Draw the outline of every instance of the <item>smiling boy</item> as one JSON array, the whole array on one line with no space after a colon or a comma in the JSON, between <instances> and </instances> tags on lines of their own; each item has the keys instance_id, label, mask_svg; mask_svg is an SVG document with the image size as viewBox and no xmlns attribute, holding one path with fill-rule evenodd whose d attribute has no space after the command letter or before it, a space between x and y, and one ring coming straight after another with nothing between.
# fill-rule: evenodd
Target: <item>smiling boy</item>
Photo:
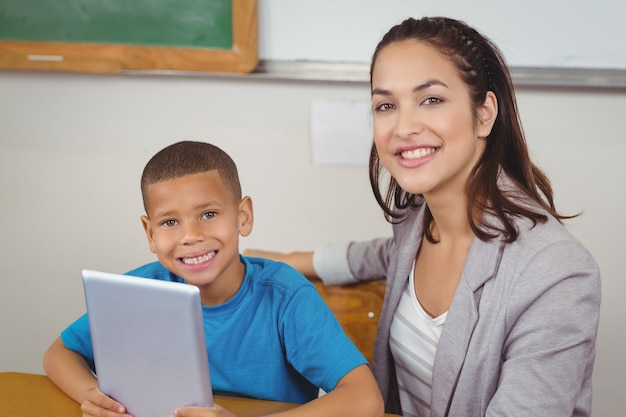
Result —
<instances>
[{"instance_id":1,"label":"smiling boy","mask_svg":"<svg viewBox=\"0 0 626 417\"><path fill-rule=\"evenodd\" d=\"M152 252L156 254L158 261L140 267L128 273L135 276L188 283L200 289L208 355L211 366L211 382L216 394L298 403L304 405L279 414L283 416L383 416L383 405L380 393L365 359L344 333L339 324L311 283L289 266L265 259L244 257L239 254L239 236L250 235L253 224L253 210L251 197L242 195L236 167L231 158L219 148L207 143L184 141L165 147L149 161L142 174L141 189L146 213L141 219ZM93 354L87 317L84 315L68 327L50 347L44 357L44 367L49 377L67 394L81 404L83 415L125 415L124 406L98 390L93 368ZM171 411L177 416L233 416L217 404L216 408L184 407ZM319 387L329 394L318 397Z\"/></svg>"}]
</instances>

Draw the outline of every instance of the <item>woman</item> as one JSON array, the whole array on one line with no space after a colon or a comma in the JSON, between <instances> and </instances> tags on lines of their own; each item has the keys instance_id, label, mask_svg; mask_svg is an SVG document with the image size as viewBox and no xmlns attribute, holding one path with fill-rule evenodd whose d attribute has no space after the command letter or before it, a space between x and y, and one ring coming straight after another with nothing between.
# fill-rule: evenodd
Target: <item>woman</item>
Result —
<instances>
[{"instance_id":1,"label":"woman","mask_svg":"<svg viewBox=\"0 0 626 417\"><path fill-rule=\"evenodd\" d=\"M557 212L549 179L531 162L519 118L510 75L500 51L492 42L462 22L446 18L409 19L391 29L378 44L373 56L370 73L374 139L370 159L370 179L375 197L393 227L393 238L322 247L314 253L280 254L262 251L247 251L249 255L268 256L291 263L309 276L320 276L328 283L387 278L385 302L378 326L373 369L389 411L410 416L589 416L591 412L591 384L600 301L600 273L591 255L560 223L568 217Z\"/></svg>"}]
</instances>

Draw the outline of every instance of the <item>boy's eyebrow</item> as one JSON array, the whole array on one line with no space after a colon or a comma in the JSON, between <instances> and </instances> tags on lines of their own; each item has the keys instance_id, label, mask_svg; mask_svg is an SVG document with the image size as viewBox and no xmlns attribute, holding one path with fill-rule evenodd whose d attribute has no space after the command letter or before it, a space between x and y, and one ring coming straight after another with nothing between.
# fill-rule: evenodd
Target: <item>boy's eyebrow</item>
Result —
<instances>
[{"instance_id":1,"label":"boy's eyebrow","mask_svg":"<svg viewBox=\"0 0 626 417\"><path fill-rule=\"evenodd\" d=\"M210 208L217 208L225 206L223 203L217 200L211 200L213 201L204 202L195 206L194 209L197 210L204 210ZM168 217L172 217L176 215L177 211L175 210L166 210L168 211L158 212L154 213L154 217L157 218Z\"/></svg>"},{"instance_id":2,"label":"boy's eyebrow","mask_svg":"<svg viewBox=\"0 0 626 417\"><path fill-rule=\"evenodd\" d=\"M172 217L174 215L175 211L166 211L162 212L155 212L153 217L156 218L168 217Z\"/></svg>"},{"instance_id":3,"label":"boy's eyebrow","mask_svg":"<svg viewBox=\"0 0 626 417\"><path fill-rule=\"evenodd\" d=\"M441 81L436 79L432 79L425 82L414 87L412 90L415 93L426 89L436 85L442 86L449 89L448 85ZM390 90L380 88L372 89L371 95L378 95L389 96L392 94Z\"/></svg>"}]
</instances>

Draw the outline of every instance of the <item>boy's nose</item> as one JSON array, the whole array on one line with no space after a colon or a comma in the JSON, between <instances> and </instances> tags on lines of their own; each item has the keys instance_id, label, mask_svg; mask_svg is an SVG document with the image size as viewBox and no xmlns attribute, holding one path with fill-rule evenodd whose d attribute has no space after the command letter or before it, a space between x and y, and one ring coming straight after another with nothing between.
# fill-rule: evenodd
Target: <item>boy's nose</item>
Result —
<instances>
[{"instance_id":1,"label":"boy's nose","mask_svg":"<svg viewBox=\"0 0 626 417\"><path fill-rule=\"evenodd\" d=\"M204 236L202 229L200 225L192 224L187 224L184 228L184 233L182 239L184 244L190 244L198 242L203 240Z\"/></svg>"}]
</instances>

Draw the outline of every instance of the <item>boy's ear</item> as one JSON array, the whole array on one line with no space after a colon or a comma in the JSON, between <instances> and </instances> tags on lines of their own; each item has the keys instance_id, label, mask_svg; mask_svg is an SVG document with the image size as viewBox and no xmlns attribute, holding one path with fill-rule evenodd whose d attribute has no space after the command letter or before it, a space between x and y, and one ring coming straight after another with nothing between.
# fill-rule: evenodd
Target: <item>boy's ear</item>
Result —
<instances>
[{"instance_id":1,"label":"boy's ear","mask_svg":"<svg viewBox=\"0 0 626 417\"><path fill-rule=\"evenodd\" d=\"M253 211L253 206L251 198L248 196L244 196L240 201L238 205L238 222L239 234L245 237L249 235L252 231L253 224L254 220Z\"/></svg>"},{"instance_id":2,"label":"boy's ear","mask_svg":"<svg viewBox=\"0 0 626 417\"><path fill-rule=\"evenodd\" d=\"M141 218L142 225L146 234L151 252L156 253L156 245L153 236L153 231L150 219L145 215L144 214Z\"/></svg>"},{"instance_id":3,"label":"boy's ear","mask_svg":"<svg viewBox=\"0 0 626 417\"><path fill-rule=\"evenodd\" d=\"M485 99L483 103L478 109L477 115L478 117L478 137L486 137L490 134L498 114L498 105L497 98L492 91L488 91L485 96Z\"/></svg>"}]
</instances>

